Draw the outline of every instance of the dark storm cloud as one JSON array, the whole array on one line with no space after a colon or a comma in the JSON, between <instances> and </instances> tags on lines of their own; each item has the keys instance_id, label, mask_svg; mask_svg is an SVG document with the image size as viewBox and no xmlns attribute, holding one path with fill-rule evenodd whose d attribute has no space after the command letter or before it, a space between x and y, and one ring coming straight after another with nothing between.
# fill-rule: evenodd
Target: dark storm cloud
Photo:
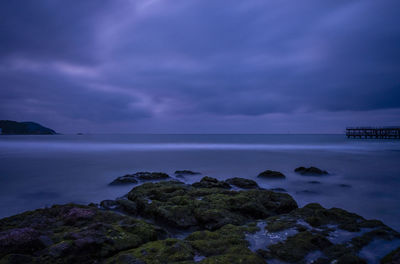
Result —
<instances>
[{"instance_id":1,"label":"dark storm cloud","mask_svg":"<svg viewBox=\"0 0 400 264\"><path fill-rule=\"evenodd\" d=\"M59 59L81 63L87 63L95 61L97 51L92 49L96 46L95 37L97 29L98 21L106 14L110 5L101 0L97 1L78 1L74 3L63 1L39 0L41 1L5 1L1 3L0 14L0 27L1 31L0 40L0 57L7 57L20 56L42 60L50 60Z\"/></svg>"},{"instance_id":2,"label":"dark storm cloud","mask_svg":"<svg viewBox=\"0 0 400 264\"><path fill-rule=\"evenodd\" d=\"M0 89L0 112L7 115L15 115L24 120L24 115L28 112L34 113L51 118L63 117L78 120L85 120L99 122L133 120L150 116L150 112L139 105L140 103L138 99L134 97L127 97L122 94L106 91L92 90L90 86L82 84L78 81L70 80L65 78L56 72L46 72L46 74L28 73L24 73L21 79L21 72L9 72L6 74L0 74L3 86L13 87L13 89Z\"/></svg>"},{"instance_id":3,"label":"dark storm cloud","mask_svg":"<svg viewBox=\"0 0 400 264\"><path fill-rule=\"evenodd\" d=\"M354 1L247 1L243 2L164 0L109 1L80 1L76 2L50 1L22 2L10 1L1 4L0 13L0 96L0 113L8 118L28 116L52 116L70 121L81 120L96 123L140 121L143 126L151 127L162 120L164 125L182 120L194 119L205 126L216 126L221 117L227 117L234 128L239 123L251 122L252 118L280 114L293 117L301 113L315 113L315 118L326 116L349 118L349 112L377 111L400 108L400 33L398 12L400 4L397 0L379 1L370 0ZM388 114L388 120L395 121L392 114ZM282 129L290 125L282 123Z\"/></svg>"}]
</instances>

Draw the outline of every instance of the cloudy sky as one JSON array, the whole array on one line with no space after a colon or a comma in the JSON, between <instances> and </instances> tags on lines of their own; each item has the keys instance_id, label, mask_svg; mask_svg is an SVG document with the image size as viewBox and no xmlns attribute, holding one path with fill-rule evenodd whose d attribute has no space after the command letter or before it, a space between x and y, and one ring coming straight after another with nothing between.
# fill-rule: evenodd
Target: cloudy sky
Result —
<instances>
[{"instance_id":1,"label":"cloudy sky","mask_svg":"<svg viewBox=\"0 0 400 264\"><path fill-rule=\"evenodd\" d=\"M74 132L175 133L338 133L349 125L400 125L400 1L396 0L304 0L300 1L278 0L225 1L219 0L129 0L67 1L55 0L21 1L7 0L0 3L0 118L21 121L36 121L64 133Z\"/></svg>"}]
</instances>

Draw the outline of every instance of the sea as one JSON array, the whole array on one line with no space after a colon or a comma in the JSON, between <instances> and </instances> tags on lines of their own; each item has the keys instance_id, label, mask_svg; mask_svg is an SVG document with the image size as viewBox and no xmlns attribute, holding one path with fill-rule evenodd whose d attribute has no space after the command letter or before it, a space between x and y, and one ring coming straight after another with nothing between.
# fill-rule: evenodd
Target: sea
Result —
<instances>
[{"instance_id":1,"label":"sea","mask_svg":"<svg viewBox=\"0 0 400 264\"><path fill-rule=\"evenodd\" d=\"M103 200L121 197L131 190L135 185L109 186L110 182L120 176L142 171L159 172L166 172L174 179L174 171L186 169L202 173L177 179L190 183L198 181L205 176L214 177L221 180L233 177L241 177L256 180L262 188L282 188L295 198L300 206L315 202L327 208L338 207L358 214L368 219L378 219L400 232L400 159L400 140L380 140L348 139L343 135L337 134L333 135L257 134L85 134L73 135L0 136L0 218L34 209L72 202L81 204L98 203ZM298 166L314 166L330 172L325 176L302 176L293 171ZM265 170L279 171L286 175L286 179L274 180L257 178L258 174Z\"/></svg>"}]
</instances>

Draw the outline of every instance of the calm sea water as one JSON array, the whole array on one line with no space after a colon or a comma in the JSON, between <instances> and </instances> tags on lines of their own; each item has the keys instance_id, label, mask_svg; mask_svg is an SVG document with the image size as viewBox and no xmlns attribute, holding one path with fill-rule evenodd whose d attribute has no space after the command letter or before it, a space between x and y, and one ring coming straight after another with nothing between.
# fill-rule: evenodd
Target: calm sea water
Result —
<instances>
[{"instance_id":1,"label":"calm sea water","mask_svg":"<svg viewBox=\"0 0 400 264\"><path fill-rule=\"evenodd\" d=\"M393 228L400 230L400 141L376 140L348 140L342 135L138 135L123 135L81 135L31 136L0 136L0 218L35 208L70 202L87 203L116 198L127 193L134 186L108 186L108 183L118 176L139 171L162 171L173 175L174 170L187 169L202 172L202 176L190 176L185 179L189 183L197 181L205 175L223 179L231 177L243 177L257 180L263 188L284 188L296 199L300 206L316 201L326 207L340 207L357 213L367 218L378 218ZM301 176L292 172L297 166L318 166L330 172L329 176L319 177ZM256 179L258 173L267 169L277 170L286 174L287 180L272 180ZM310 181L320 181L320 184L310 183Z\"/></svg>"}]
</instances>

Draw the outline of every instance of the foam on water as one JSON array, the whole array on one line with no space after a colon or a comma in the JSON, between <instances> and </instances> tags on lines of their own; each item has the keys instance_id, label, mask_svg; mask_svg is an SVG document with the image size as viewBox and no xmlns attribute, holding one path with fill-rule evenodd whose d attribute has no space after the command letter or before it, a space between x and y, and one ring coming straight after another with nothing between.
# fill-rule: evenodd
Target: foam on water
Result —
<instances>
[{"instance_id":1,"label":"foam on water","mask_svg":"<svg viewBox=\"0 0 400 264\"><path fill-rule=\"evenodd\" d=\"M193 262L199 262L206 258L205 256L195 255L193 260L195 261Z\"/></svg>"},{"instance_id":2,"label":"foam on water","mask_svg":"<svg viewBox=\"0 0 400 264\"><path fill-rule=\"evenodd\" d=\"M257 150L261 151L266 150L272 151L277 150L293 151L302 150L321 150L330 151L349 152L372 151L379 149L382 149L382 145L367 145L335 144L312 144L308 145L304 144L252 144L206 143L123 143L113 143L105 142L101 143L66 142L42 142L26 141L22 142L16 141L6 141L4 142L0 142L1 148L16 149L35 149L43 151L55 150L74 151L86 152L97 151L169 151L174 150L178 151L193 150Z\"/></svg>"},{"instance_id":3,"label":"foam on water","mask_svg":"<svg viewBox=\"0 0 400 264\"><path fill-rule=\"evenodd\" d=\"M352 239L359 236L362 236L363 234L372 230L371 228L363 228L358 232L351 232L341 229L337 228L337 226L333 226L333 227L335 230L329 233L328 240L330 240L332 243L339 244L350 241Z\"/></svg>"},{"instance_id":4,"label":"foam on water","mask_svg":"<svg viewBox=\"0 0 400 264\"><path fill-rule=\"evenodd\" d=\"M33 149L50 151L56 150L88 152L93 151L163 151L196 150L282 150L286 151L307 150L318 150L346 152L357 152L364 151L385 150L400 151L400 146L397 144L383 144L372 142L365 144L350 144L346 142L331 144L327 143L315 142L309 144L295 143L278 143L272 142L267 144L254 142L250 144L244 143L231 143L227 142L221 143L215 143L203 142L199 143L183 142L185 143L177 142L172 143L168 142L147 143L125 142L91 141L55 140L47 140L33 141L28 139L22 140L15 140L15 138L5 137L6 140L0 140L0 146L5 149Z\"/></svg>"},{"instance_id":5,"label":"foam on water","mask_svg":"<svg viewBox=\"0 0 400 264\"><path fill-rule=\"evenodd\" d=\"M311 253L307 254L305 258L304 258L306 263L309 264L314 263L314 261L315 261L319 258L323 257L324 255L321 251L317 250L318 251L309 252Z\"/></svg>"}]
</instances>

